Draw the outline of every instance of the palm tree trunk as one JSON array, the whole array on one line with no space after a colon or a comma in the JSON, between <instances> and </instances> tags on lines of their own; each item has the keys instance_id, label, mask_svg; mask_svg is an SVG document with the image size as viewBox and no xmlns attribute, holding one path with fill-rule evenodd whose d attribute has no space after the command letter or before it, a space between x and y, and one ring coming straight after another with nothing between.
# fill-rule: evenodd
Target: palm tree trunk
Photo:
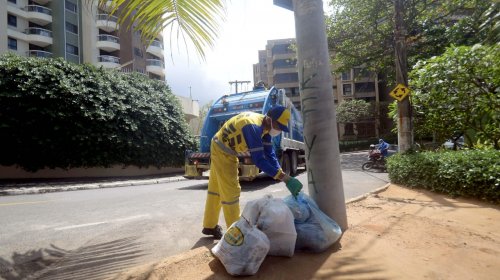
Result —
<instances>
[{"instance_id":1,"label":"palm tree trunk","mask_svg":"<svg viewBox=\"0 0 500 280\"><path fill-rule=\"evenodd\" d=\"M293 6L295 18L301 104L304 123L304 136L307 148L306 153L308 172L308 186L310 195L318 204L321 210L337 222L343 230L347 229L347 220L343 187L337 129L332 87L333 82L331 73L323 9L323 4L321 0L293 0Z\"/></svg>"}]
</instances>

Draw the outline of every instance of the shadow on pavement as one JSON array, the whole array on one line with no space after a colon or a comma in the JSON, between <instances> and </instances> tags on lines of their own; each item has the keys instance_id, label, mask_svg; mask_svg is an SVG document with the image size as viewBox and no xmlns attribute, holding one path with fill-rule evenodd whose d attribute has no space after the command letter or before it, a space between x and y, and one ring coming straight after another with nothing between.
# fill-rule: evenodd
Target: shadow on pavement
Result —
<instances>
[{"instance_id":1,"label":"shadow on pavement","mask_svg":"<svg viewBox=\"0 0 500 280\"><path fill-rule=\"evenodd\" d=\"M13 280L23 279L58 280L69 279L76 280L99 279L110 277L119 272L127 269L139 264L136 260L143 255L141 248L141 243L137 242L137 237L129 237L108 242L81 247L74 250L64 250L53 245L49 248L33 250L23 253L13 253L12 263L0 257L0 279Z\"/></svg>"},{"instance_id":2,"label":"shadow on pavement","mask_svg":"<svg viewBox=\"0 0 500 280\"><path fill-rule=\"evenodd\" d=\"M271 185L278 183L279 182L266 175L262 174L256 178L252 181L240 181L241 190L242 192L259 190L270 186ZM208 189L208 181L203 183L177 188L179 190L204 190Z\"/></svg>"},{"instance_id":3,"label":"shadow on pavement","mask_svg":"<svg viewBox=\"0 0 500 280\"><path fill-rule=\"evenodd\" d=\"M347 270L338 271L338 269L334 269L326 271L319 270L330 257L335 257L335 253L342 249L342 245L339 241L323 253L313 253L297 252L292 258L286 257L267 256L256 274L252 278L259 279L310 279L314 278L323 279L335 279L335 277L353 277L352 279L362 278L380 270L375 267L362 266L363 262L361 254L357 255L353 255L346 258L339 259L336 263L337 268L356 265L356 270ZM215 256L208 264L213 274L206 278L211 280L226 279L234 279L234 277L228 274L220 261ZM377 278L368 278L371 279L379 279Z\"/></svg>"},{"instance_id":4,"label":"shadow on pavement","mask_svg":"<svg viewBox=\"0 0 500 280\"><path fill-rule=\"evenodd\" d=\"M204 183L202 183L188 186L184 187L177 188L177 190L204 190L208 189L208 182Z\"/></svg>"},{"instance_id":5,"label":"shadow on pavement","mask_svg":"<svg viewBox=\"0 0 500 280\"><path fill-rule=\"evenodd\" d=\"M191 250L197 248L202 247L206 247L210 249L218 242L218 240L214 240L214 238L210 237L201 237L191 248Z\"/></svg>"}]
</instances>

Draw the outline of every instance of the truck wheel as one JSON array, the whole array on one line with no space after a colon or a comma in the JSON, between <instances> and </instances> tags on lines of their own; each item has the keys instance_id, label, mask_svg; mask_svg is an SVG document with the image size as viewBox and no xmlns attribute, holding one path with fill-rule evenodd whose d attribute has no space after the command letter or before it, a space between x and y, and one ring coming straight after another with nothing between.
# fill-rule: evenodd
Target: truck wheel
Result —
<instances>
[{"instance_id":1,"label":"truck wheel","mask_svg":"<svg viewBox=\"0 0 500 280\"><path fill-rule=\"evenodd\" d=\"M281 167L283 171L284 172L288 175L290 175L291 170L290 162L290 158L288 154L287 153L283 153L281 160Z\"/></svg>"},{"instance_id":2,"label":"truck wheel","mask_svg":"<svg viewBox=\"0 0 500 280\"><path fill-rule=\"evenodd\" d=\"M290 169L291 173L290 175L294 175L297 174L297 170L298 160L296 151L292 151L290 161L290 165L291 165Z\"/></svg>"}]
</instances>

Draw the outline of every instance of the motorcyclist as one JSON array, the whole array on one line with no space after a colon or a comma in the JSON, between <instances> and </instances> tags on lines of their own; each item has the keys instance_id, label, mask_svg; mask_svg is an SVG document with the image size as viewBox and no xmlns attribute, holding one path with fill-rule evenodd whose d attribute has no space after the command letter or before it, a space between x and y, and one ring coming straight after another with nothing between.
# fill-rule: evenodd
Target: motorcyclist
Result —
<instances>
[{"instance_id":1,"label":"motorcyclist","mask_svg":"<svg viewBox=\"0 0 500 280\"><path fill-rule=\"evenodd\" d=\"M378 148L380 151L383 157L386 158L388 155L389 144L384 141L383 139L379 139L379 143Z\"/></svg>"}]
</instances>

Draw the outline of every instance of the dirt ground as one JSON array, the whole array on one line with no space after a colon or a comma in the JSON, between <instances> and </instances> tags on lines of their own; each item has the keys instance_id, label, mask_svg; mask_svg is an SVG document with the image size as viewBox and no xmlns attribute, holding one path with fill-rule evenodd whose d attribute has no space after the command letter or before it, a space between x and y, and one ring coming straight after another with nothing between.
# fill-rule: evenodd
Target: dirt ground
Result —
<instances>
[{"instance_id":1,"label":"dirt ground","mask_svg":"<svg viewBox=\"0 0 500 280\"><path fill-rule=\"evenodd\" d=\"M338 243L324 253L318 254L296 253L292 258L267 256L256 275L249 278L262 279L499 279L500 271L500 207L475 200L453 199L427 191L407 189L391 184L384 192L371 195L365 199L347 204L349 228ZM220 262L210 252L210 247L201 247L150 265L145 265L123 273L118 279L232 279Z\"/></svg>"}]
</instances>

